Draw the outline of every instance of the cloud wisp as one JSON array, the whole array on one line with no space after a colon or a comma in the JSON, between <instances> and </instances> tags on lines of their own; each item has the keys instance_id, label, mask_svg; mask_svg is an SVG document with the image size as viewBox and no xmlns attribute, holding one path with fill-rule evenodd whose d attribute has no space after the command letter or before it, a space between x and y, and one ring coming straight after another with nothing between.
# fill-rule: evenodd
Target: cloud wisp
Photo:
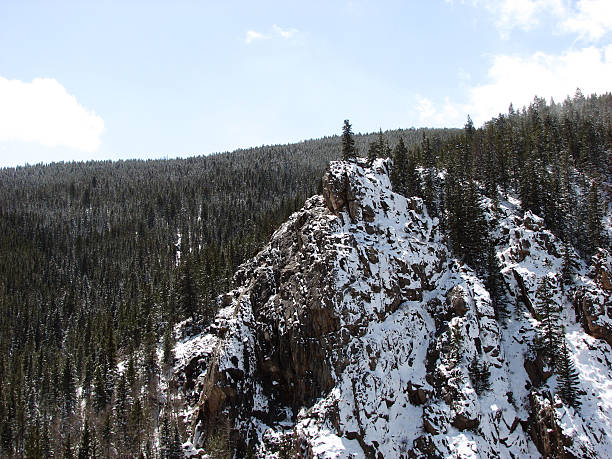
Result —
<instances>
[{"instance_id":1,"label":"cloud wisp","mask_svg":"<svg viewBox=\"0 0 612 459\"><path fill-rule=\"evenodd\" d=\"M608 0L579 0L576 6L576 11L572 14L567 14L560 26L564 31L576 33L581 39L589 41L596 41L601 39L608 33L612 31L612 1Z\"/></svg>"},{"instance_id":2,"label":"cloud wisp","mask_svg":"<svg viewBox=\"0 0 612 459\"><path fill-rule=\"evenodd\" d=\"M275 24L273 24L270 31L266 33L261 32L254 30L248 30L245 35L245 44L249 45L255 41L266 40L277 38L287 40L294 39L299 32L296 28L283 28Z\"/></svg>"},{"instance_id":3,"label":"cloud wisp","mask_svg":"<svg viewBox=\"0 0 612 459\"><path fill-rule=\"evenodd\" d=\"M245 42L246 44L250 44L255 41L257 40L261 40L271 38L259 32L252 30L248 30L246 33L245 38Z\"/></svg>"},{"instance_id":4,"label":"cloud wisp","mask_svg":"<svg viewBox=\"0 0 612 459\"><path fill-rule=\"evenodd\" d=\"M531 30L538 26L544 18L551 18L556 26L557 32L577 34L581 40L593 42L598 41L612 30L612 2L608 0L579 0L575 2L564 0L471 0L471 4L477 8L483 8L491 15L501 37L508 40L512 29ZM454 0L445 0L449 3L454 3Z\"/></svg>"},{"instance_id":5,"label":"cloud wisp","mask_svg":"<svg viewBox=\"0 0 612 459\"><path fill-rule=\"evenodd\" d=\"M67 147L86 152L95 152L101 144L101 136L104 130L104 121L92 111L85 108L57 81L51 78L35 78L31 83L0 77L0 142L32 142L48 147Z\"/></svg>"},{"instance_id":6,"label":"cloud wisp","mask_svg":"<svg viewBox=\"0 0 612 459\"><path fill-rule=\"evenodd\" d=\"M539 25L541 18L544 14L551 14L556 17L564 16L566 9L562 1L563 0L472 0L475 7L483 7L493 16L495 24L502 38L509 38L510 33L515 27L524 30L530 30Z\"/></svg>"}]
</instances>

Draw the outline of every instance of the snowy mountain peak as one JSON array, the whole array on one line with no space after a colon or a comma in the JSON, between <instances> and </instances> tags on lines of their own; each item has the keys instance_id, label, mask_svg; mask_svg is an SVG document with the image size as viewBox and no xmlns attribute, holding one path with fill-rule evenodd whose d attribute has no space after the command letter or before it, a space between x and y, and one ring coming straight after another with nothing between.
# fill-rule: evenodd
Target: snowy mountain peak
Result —
<instances>
[{"instance_id":1,"label":"snowy mountain peak","mask_svg":"<svg viewBox=\"0 0 612 459\"><path fill-rule=\"evenodd\" d=\"M390 160L377 160L371 165L360 159L355 162L332 162L325 176L323 196L314 196L275 232L266 248L239 269L234 278L235 289L219 298L222 308L214 321L203 333L182 338L175 348L175 374L188 409L185 416L191 421L193 450L204 452L222 440L241 456L252 453L262 457L476 457L605 456L612 448L612 376L608 324L610 255L602 250L593 266L580 266L571 287L560 288L563 248L537 215L522 212L517 201L502 201L497 209L485 199L488 220L495 221L496 253L503 281L503 302L509 310L508 317L498 318L484 280L448 252L438 218L431 218L420 197L406 198L392 191L389 175ZM566 407L558 396L558 379L534 344L540 322L538 288L544 278L550 279L552 301L559 305L566 346L579 375L580 409Z\"/></svg>"}]
</instances>

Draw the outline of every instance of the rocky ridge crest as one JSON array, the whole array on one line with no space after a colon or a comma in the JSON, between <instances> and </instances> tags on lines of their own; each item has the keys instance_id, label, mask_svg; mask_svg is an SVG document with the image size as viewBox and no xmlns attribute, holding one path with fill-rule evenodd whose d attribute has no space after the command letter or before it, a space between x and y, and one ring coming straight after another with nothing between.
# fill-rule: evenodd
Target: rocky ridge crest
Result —
<instances>
[{"instance_id":1,"label":"rocky ridge crest","mask_svg":"<svg viewBox=\"0 0 612 459\"><path fill-rule=\"evenodd\" d=\"M518 305L503 327L496 321L488 292L474 272L449 255L436 218L431 218L420 198L405 198L391 191L388 160L376 160L372 166L359 159L356 163L332 162L325 177L323 196L314 196L273 235L270 242L257 256L239 268L234 279L235 289L218 299L223 306L212 325L201 334L183 338L177 343L175 373L187 406L194 447L203 448L211 437L225 433L239 457L251 452L266 457L495 457L585 456L612 449L612 377L608 328L610 293L605 284L610 268L610 254L602 253L594 267L581 266L573 291L554 290L555 299L562 305L568 343L581 374L582 411L564 407L553 394L555 379L531 349L536 322L532 315L537 281L549 273L560 272L561 246L536 215L521 212L516 203L504 201L496 212L487 200L488 217L496 220L497 255L501 265L507 301ZM468 368L474 360L489 370L491 389L478 394ZM576 323L575 313L586 329Z\"/></svg>"}]
</instances>

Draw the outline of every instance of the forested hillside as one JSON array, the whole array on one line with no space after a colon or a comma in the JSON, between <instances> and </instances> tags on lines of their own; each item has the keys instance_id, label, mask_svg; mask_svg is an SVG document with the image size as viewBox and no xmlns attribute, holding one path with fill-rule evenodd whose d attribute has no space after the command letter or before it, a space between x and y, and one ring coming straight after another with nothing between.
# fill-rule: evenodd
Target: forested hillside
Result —
<instances>
[{"instance_id":1,"label":"forested hillside","mask_svg":"<svg viewBox=\"0 0 612 459\"><path fill-rule=\"evenodd\" d=\"M172 160L51 164L0 170L0 455L8 457L66 457L76 456L175 457L185 436L178 405L169 410L176 389L168 371L173 362L174 326L185 319L192 334L205 328L218 310L217 297L231 287L233 272L267 242L272 232L311 196L321 192L321 179L330 161L341 157L341 138L336 136L289 145L262 147L203 157ZM577 266L611 247L612 94L585 97L579 92L559 105L536 98L528 108L510 110L476 129L469 119L464 130L400 130L355 136L358 156L392 157L391 182L396 193L422 197L429 216L439 219L445 243L453 256L476 271L492 297L496 317L502 322L512 311L501 292L495 221L483 209L487 198L496 209L504 199L543 217L545 226L564 244L566 280Z\"/></svg>"},{"instance_id":2,"label":"forested hillside","mask_svg":"<svg viewBox=\"0 0 612 459\"><path fill-rule=\"evenodd\" d=\"M161 360L168 359L172 325L190 316L202 325L216 312L215 297L229 288L233 271L264 244L273 230L320 188L320 180L329 161L340 156L340 139L336 136L289 145L262 147L197 158L170 160L51 164L0 170L0 450L3 456L47 457L53 452L57 458L83 447L83 441L100 455L149 453L156 448L159 409L164 397L158 383L164 365L156 353L159 342L165 344ZM454 130L412 130L386 131L384 148L391 149L401 137L409 146L420 142L425 134L438 146L458 131ZM363 155L376 135L355 136L358 149Z\"/></svg>"}]
</instances>

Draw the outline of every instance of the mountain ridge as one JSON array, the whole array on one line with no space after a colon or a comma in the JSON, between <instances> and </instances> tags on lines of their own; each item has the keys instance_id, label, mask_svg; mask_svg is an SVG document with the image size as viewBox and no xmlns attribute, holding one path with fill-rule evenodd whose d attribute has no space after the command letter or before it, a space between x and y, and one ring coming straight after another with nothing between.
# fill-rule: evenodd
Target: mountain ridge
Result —
<instances>
[{"instance_id":1,"label":"mountain ridge","mask_svg":"<svg viewBox=\"0 0 612 459\"><path fill-rule=\"evenodd\" d=\"M445 246L437 217L430 218L421 198L406 198L391 191L390 160L376 160L371 166L362 158L354 162L331 162L325 177L323 196L315 196L274 233L267 247L238 270L233 281L238 288L220 298L223 307L208 332L179 342L177 373L199 398L191 418L193 446L200 449L221 433L215 426L221 422L227 426L227 440L240 455L250 451L269 458L298 453L308 457L537 457L551 453L560 457L585 456L591 451L606 451L612 440L612 420L591 410L584 421L573 408L565 407L551 391L556 382L531 345L535 332L533 305L537 283L548 272L561 272L561 243L544 228L543 220L530 212L522 212L516 200L503 201L495 212L492 200L484 198L488 219L497 218L498 257L504 281L506 299L525 297L527 304L503 324L497 321L489 293L475 272L453 257ZM571 349L588 346L600 360L604 341L593 341L569 316L571 303L557 287L554 296L563 306ZM593 381L599 392L591 391L590 396L603 397L606 405L612 403L612 393L604 389L611 370L594 364L596 358L588 358L583 367L597 374ZM491 389L478 393L470 364L486 368ZM566 432L588 432L587 423L598 425L603 435L597 443ZM610 300L596 282L579 280L580 288ZM196 362L200 373L191 369L192 387L182 370ZM561 422L554 420L553 412L565 409ZM209 349L202 352L202 342L208 342ZM593 408L587 400L582 409Z\"/></svg>"}]
</instances>

